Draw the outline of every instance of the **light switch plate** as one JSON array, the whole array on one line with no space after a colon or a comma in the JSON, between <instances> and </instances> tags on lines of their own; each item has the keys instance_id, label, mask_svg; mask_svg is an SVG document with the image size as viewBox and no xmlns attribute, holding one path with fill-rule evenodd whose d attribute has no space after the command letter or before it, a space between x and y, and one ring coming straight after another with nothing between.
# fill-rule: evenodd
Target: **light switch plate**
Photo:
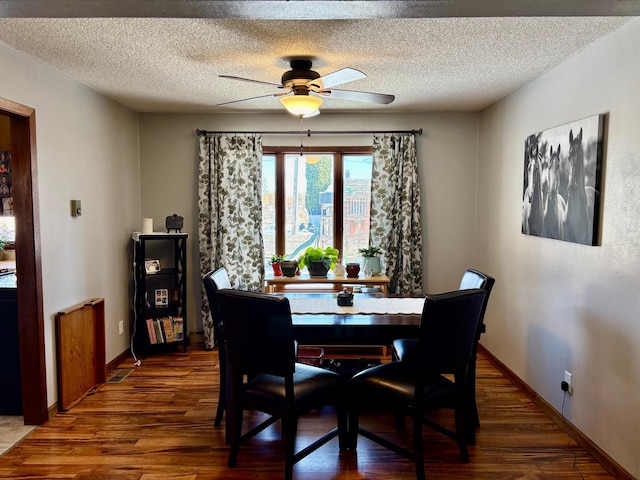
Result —
<instances>
[{"instance_id":1,"label":"light switch plate","mask_svg":"<svg viewBox=\"0 0 640 480\"><path fill-rule=\"evenodd\" d=\"M71 200L71 216L74 217L81 216L82 212L81 207L81 201L79 200Z\"/></svg>"}]
</instances>

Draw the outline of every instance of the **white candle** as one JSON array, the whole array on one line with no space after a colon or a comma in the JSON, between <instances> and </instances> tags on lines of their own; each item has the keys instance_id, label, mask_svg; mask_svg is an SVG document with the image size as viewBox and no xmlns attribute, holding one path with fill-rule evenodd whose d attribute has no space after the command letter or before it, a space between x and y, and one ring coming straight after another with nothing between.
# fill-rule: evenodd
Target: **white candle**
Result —
<instances>
[{"instance_id":1,"label":"white candle","mask_svg":"<svg viewBox=\"0 0 640 480\"><path fill-rule=\"evenodd\" d=\"M142 228L141 233L145 234L152 233L153 233L153 219L151 218L142 218Z\"/></svg>"}]
</instances>

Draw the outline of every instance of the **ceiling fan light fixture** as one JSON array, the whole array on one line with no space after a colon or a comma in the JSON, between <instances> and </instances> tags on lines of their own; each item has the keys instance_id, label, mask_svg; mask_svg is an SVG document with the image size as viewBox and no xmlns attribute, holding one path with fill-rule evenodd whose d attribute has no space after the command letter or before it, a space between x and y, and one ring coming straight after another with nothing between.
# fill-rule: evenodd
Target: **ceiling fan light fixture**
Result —
<instances>
[{"instance_id":1,"label":"ceiling fan light fixture","mask_svg":"<svg viewBox=\"0 0 640 480\"><path fill-rule=\"evenodd\" d=\"M318 109L323 102L322 99L314 96L297 94L295 95L284 96L280 98L280 100L284 107L292 114L298 116L312 116Z\"/></svg>"}]
</instances>

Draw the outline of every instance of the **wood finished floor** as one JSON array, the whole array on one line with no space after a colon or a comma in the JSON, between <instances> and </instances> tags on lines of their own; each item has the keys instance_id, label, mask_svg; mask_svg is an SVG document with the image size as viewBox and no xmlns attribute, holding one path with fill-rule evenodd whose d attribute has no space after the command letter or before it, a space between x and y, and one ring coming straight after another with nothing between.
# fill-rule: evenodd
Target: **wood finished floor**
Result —
<instances>
[{"instance_id":1,"label":"wood finished floor","mask_svg":"<svg viewBox=\"0 0 640 480\"><path fill-rule=\"evenodd\" d=\"M213 427L218 390L217 353L192 347L187 354L177 352L150 357L120 383L108 383L67 412L59 414L45 425L37 428L20 443L0 458L0 479L108 479L129 480L282 479L283 455L278 423L241 448L237 466L231 470L225 466L228 450L224 443L224 427ZM477 436L477 445L470 447L470 463L461 465L455 443L425 428L426 476L430 479L452 480L467 479L499 480L582 479L574 467L574 461L585 479L614 479L581 448L569 443L567 435L545 415L484 358L480 357L478 363L478 399L481 424ZM352 479L414 479L413 463L360 437L357 452L339 453L336 438L297 464L294 471L295 478L303 480ZM329 408L309 415L300 421L298 445L303 447L312 438L334 426L335 417ZM382 412L373 412L362 419L363 426L409 444L409 428L402 434L395 430L393 416ZM135 368L129 359L118 368ZM248 423L257 418L248 416Z\"/></svg>"}]
</instances>

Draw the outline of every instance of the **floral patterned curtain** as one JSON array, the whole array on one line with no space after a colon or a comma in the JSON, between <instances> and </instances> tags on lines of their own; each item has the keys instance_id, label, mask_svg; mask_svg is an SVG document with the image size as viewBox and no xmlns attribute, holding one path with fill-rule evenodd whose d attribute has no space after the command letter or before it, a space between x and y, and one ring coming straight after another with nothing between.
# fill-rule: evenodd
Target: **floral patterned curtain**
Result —
<instances>
[{"instance_id":1,"label":"floral patterned curtain","mask_svg":"<svg viewBox=\"0 0 640 480\"><path fill-rule=\"evenodd\" d=\"M373 145L373 171L372 175L370 245L381 247L387 274L390 278L389 293L422 293L422 239L420 205L420 189L417 165L415 138L414 134L383 134L374 136Z\"/></svg>"},{"instance_id":2,"label":"floral patterned curtain","mask_svg":"<svg viewBox=\"0 0 640 480\"><path fill-rule=\"evenodd\" d=\"M199 216L198 223L200 271L201 275L221 267L226 267L232 285L253 290L263 290L264 276L264 254L262 232L262 165L260 160L262 153L262 136L258 134L228 135L211 134L200 136L199 163ZM214 348L213 326L205 291L201 288L201 310L206 348Z\"/></svg>"}]
</instances>

